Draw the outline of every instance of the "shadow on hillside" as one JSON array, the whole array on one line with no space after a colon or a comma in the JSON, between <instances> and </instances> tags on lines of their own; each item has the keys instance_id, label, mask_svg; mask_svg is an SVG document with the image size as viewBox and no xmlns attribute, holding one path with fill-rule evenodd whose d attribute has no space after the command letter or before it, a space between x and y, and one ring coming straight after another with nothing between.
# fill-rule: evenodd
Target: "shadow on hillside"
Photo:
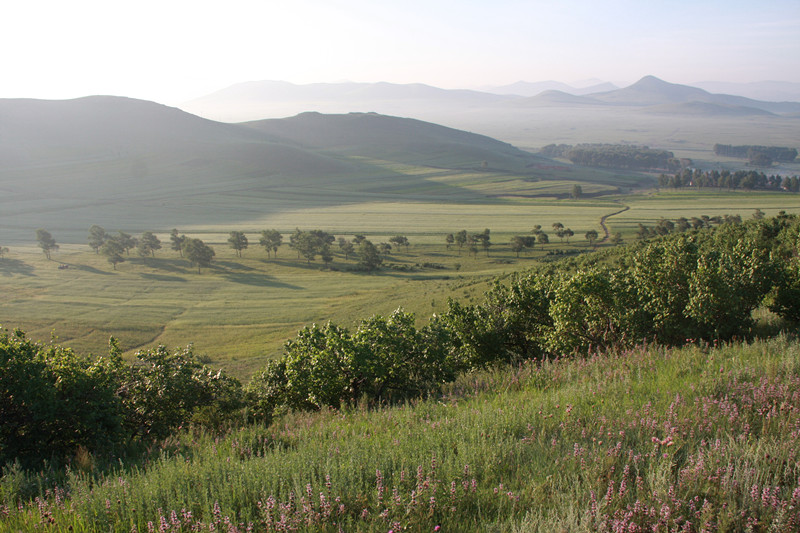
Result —
<instances>
[{"instance_id":1,"label":"shadow on hillside","mask_svg":"<svg viewBox=\"0 0 800 533\"><path fill-rule=\"evenodd\" d=\"M0 261L0 273L4 276L10 277L10 276L15 274L27 276L35 276L33 267L22 261L17 259L7 258L2 258Z\"/></svg>"},{"instance_id":2,"label":"shadow on hillside","mask_svg":"<svg viewBox=\"0 0 800 533\"><path fill-rule=\"evenodd\" d=\"M239 273L223 272L223 277L227 280L232 282L254 286L298 290L302 290L303 287L275 280L275 279L262 273L242 274Z\"/></svg>"},{"instance_id":3,"label":"shadow on hillside","mask_svg":"<svg viewBox=\"0 0 800 533\"><path fill-rule=\"evenodd\" d=\"M174 282L186 282L187 280L179 276L159 274L149 273L142 273L141 276L144 279L155 281Z\"/></svg>"}]
</instances>

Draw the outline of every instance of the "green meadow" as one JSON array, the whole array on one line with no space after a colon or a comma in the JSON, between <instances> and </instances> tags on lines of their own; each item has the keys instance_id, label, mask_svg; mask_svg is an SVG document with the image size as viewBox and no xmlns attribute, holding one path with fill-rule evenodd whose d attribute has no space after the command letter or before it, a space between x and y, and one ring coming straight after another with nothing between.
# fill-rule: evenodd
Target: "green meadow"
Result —
<instances>
[{"instance_id":1,"label":"green meadow","mask_svg":"<svg viewBox=\"0 0 800 533\"><path fill-rule=\"evenodd\" d=\"M471 301L480 297L490 280L566 254L591 250L583 235L591 229L604 236L600 221L605 215L610 233L621 232L625 241L632 241L639 224L652 225L662 218L733 214L748 218L757 208L769 215L800 210L796 196L783 193L638 190L630 195L617 193L623 176L598 170L595 184L583 181L593 173L585 169L554 170L544 180L502 172L457 171L386 162L380 163L408 179L382 184L383 190L359 191L356 182L315 190L316 205L310 205L301 187L282 186L265 198L256 194L214 194L212 208L232 212L234 203L241 207L241 219L225 223L194 224L178 230L203 240L217 252L212 267L200 272L169 248L168 228L156 217L147 229L105 225L107 232L154 230L164 246L153 258L129 257L115 268L86 245L86 229L48 227L61 247L49 262L35 245L33 232L28 243L15 244L0 262L0 325L24 328L33 339L55 338L81 352L104 353L110 335L116 336L127 353L157 344L180 346L192 343L204 359L244 379L282 352L282 344L306 324L333 321L347 326L374 314L386 314L399 307L415 313L421 321L446 307L448 298ZM359 232L377 244L395 235L406 235L412 245L384 257L384 268L374 274L356 271L357 258L345 258L334 243L335 259L327 269L319 259L309 264L288 247L288 236L295 228L324 230L348 238ZM492 247L473 256L454 245L447 250L444 235L464 229L471 233L481 232L490 228ZM512 236L529 234L539 224L551 241L517 255L508 246ZM276 228L284 234L284 244L273 259L257 244L261 229ZM240 259L225 241L231 230L245 231L251 244ZM576 232L569 242L558 239L551 230L556 221ZM577 182L582 185L585 197L575 200L567 196Z\"/></svg>"}]
</instances>

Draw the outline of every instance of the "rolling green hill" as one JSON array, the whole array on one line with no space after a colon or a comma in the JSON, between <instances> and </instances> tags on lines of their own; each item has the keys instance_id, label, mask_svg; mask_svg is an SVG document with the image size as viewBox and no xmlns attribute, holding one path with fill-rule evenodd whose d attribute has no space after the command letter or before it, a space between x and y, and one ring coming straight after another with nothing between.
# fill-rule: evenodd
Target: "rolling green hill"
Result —
<instances>
[{"instance_id":1,"label":"rolling green hill","mask_svg":"<svg viewBox=\"0 0 800 533\"><path fill-rule=\"evenodd\" d=\"M370 194L369 201L404 192L452 199L464 195L472 200L481 196L470 190L459 191L457 184L431 184L423 171L409 175L386 164L392 162L442 169L478 169L486 161L494 171L521 171L537 157L489 138L418 121L368 114L329 116L314 114L283 120L241 125L218 123L155 103L116 97L90 97L66 101L0 100L0 242L7 244L30 241L30 236L37 227L60 228L62 242L84 242L86 229L93 224L139 231L224 223L241 223L284 211L365 201L357 195Z\"/></svg>"}]
</instances>

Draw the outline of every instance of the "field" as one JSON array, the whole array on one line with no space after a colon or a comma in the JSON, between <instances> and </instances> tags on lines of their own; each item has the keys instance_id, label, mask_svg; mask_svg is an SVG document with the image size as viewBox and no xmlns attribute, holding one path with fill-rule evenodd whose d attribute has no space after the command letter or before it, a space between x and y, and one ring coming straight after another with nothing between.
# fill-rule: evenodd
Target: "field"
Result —
<instances>
[{"instance_id":1,"label":"field","mask_svg":"<svg viewBox=\"0 0 800 533\"><path fill-rule=\"evenodd\" d=\"M396 182L394 190L368 193L340 188L317 192L319 205L308 207L305 201L301 207L292 207L290 186L271 198L277 208L264 208L261 197L215 195L215 208L230 210L235 201L243 214L267 213L246 221L181 227L181 231L211 244L217 253L213 266L200 273L169 247L168 228L161 228L158 234L164 246L153 258L130 257L114 270L103 256L94 254L85 243L86 230L64 228L65 242L58 227L49 228L62 246L49 262L32 242L12 246L0 263L0 289L5 297L0 307L0 325L23 328L34 338L46 340L52 336L80 351L104 353L109 335L117 336L128 353L157 343L178 347L192 342L205 359L244 379L281 352L283 343L306 324L331 320L346 326L373 314L385 314L400 306L416 313L420 321L446 308L447 298L477 300L491 279L552 258L552 251L579 252L591 250L583 234L594 229L602 236L601 217L613 214L606 222L610 233L621 232L627 241L633 240L638 224L652 225L661 218L738 214L745 218L758 208L769 215L800 210L796 197L791 194L642 190L634 194L588 197L576 200L565 198L575 183L582 183L585 195L607 192L623 178L606 172L597 173L605 182L593 184L572 179L532 180L503 173L457 172L394 164L391 171L404 174L425 173L432 188L449 185L453 196ZM401 233L412 243L408 250L400 249L385 258L386 269L372 274L352 271L357 261L337 253L331 269L324 269L319 259L309 265L285 244L271 260L257 244L260 229L278 228L285 238L297 227L308 230L319 228L346 238L361 232L376 244ZM459 231L479 232L490 228L492 248L473 257L455 247L445 248L444 234ZM507 244L513 235L528 234L537 223L550 235L550 243L516 257ZM230 230L245 231L251 246L238 259L226 241ZM569 242L560 242L550 228L557 221L576 232ZM105 227L108 231L157 229L158 218L152 228ZM592 174L585 169L570 172Z\"/></svg>"}]
</instances>

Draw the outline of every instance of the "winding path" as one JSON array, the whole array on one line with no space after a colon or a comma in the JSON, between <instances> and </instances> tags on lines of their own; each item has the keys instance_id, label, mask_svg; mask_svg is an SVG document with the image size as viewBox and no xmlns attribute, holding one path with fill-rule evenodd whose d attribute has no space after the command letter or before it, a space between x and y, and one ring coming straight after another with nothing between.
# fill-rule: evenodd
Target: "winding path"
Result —
<instances>
[{"instance_id":1,"label":"winding path","mask_svg":"<svg viewBox=\"0 0 800 533\"><path fill-rule=\"evenodd\" d=\"M624 208L618 211L602 216L600 220L600 224L604 232L604 237L599 242L605 242L609 239L610 233L605 223L608 217L617 215L626 211L630 209L629 205L624 207Z\"/></svg>"}]
</instances>

